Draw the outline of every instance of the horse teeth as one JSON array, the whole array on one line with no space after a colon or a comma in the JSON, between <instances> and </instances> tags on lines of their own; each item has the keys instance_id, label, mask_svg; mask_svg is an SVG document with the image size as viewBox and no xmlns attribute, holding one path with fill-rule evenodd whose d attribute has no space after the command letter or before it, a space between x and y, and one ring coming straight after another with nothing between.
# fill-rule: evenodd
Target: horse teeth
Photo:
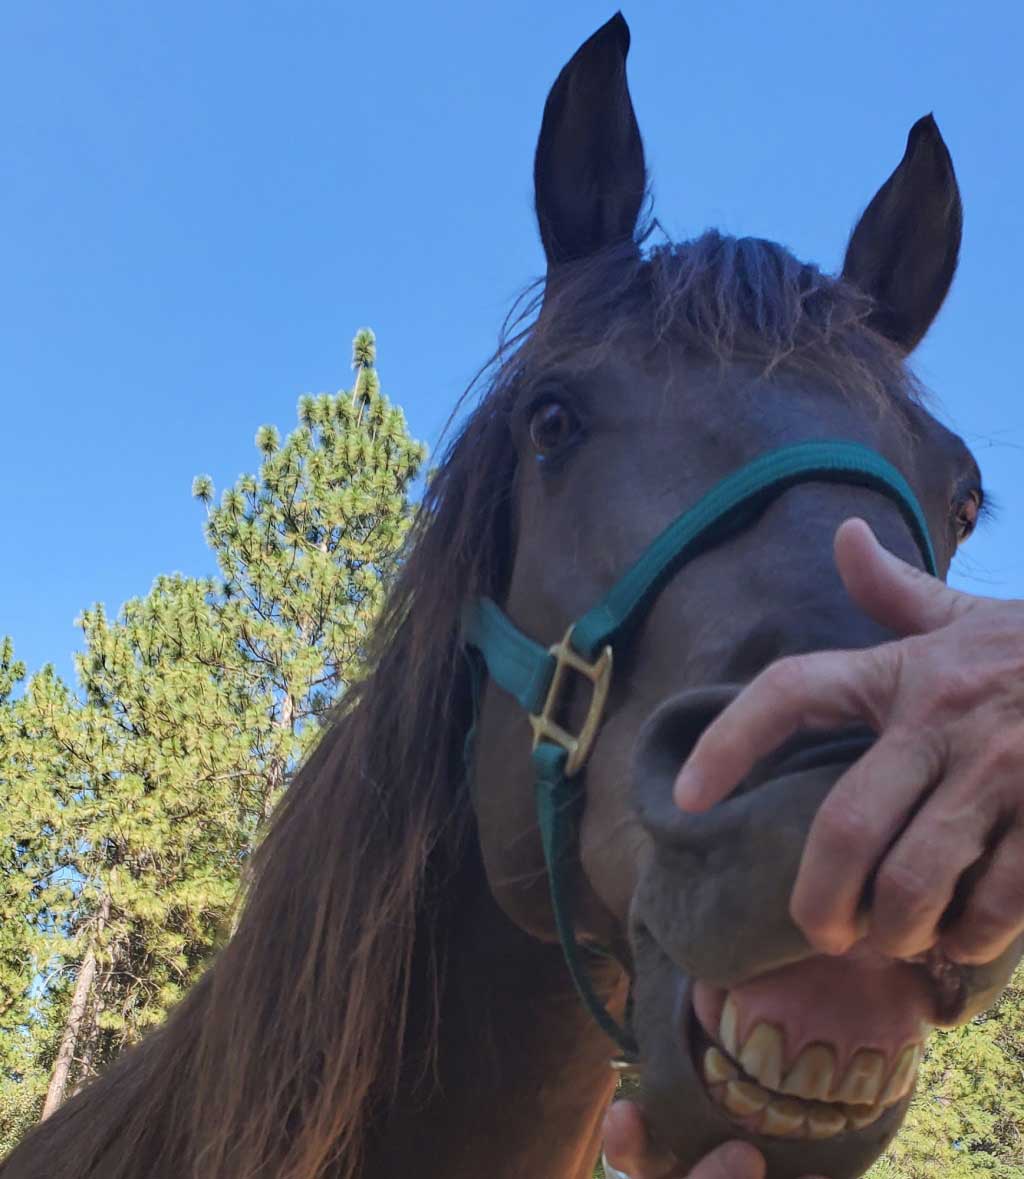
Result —
<instances>
[{"instance_id":1,"label":"horse teeth","mask_svg":"<svg viewBox=\"0 0 1024 1179\"><path fill-rule=\"evenodd\" d=\"M831 1090L836 1063L836 1058L833 1049L823 1044L813 1044L803 1050L778 1087L781 1092L801 1098L823 1100L828 1098Z\"/></svg>"},{"instance_id":2,"label":"horse teeth","mask_svg":"<svg viewBox=\"0 0 1024 1179\"><path fill-rule=\"evenodd\" d=\"M737 1006L734 999L729 995L724 1004L720 1021L719 1032L720 1041L730 1056L737 1058L739 1049L738 1036L738 1027L739 1019Z\"/></svg>"},{"instance_id":3,"label":"horse teeth","mask_svg":"<svg viewBox=\"0 0 1024 1179\"><path fill-rule=\"evenodd\" d=\"M725 1088L724 1105L729 1112L739 1117L744 1117L761 1112L769 1102L770 1096L765 1090L756 1085L749 1082L734 1080L728 1082Z\"/></svg>"},{"instance_id":4,"label":"horse teeth","mask_svg":"<svg viewBox=\"0 0 1024 1179\"><path fill-rule=\"evenodd\" d=\"M913 1090L923 1055L923 1045L917 1044L904 1049L880 1098L881 1104L892 1104L905 1097Z\"/></svg>"},{"instance_id":5,"label":"horse teeth","mask_svg":"<svg viewBox=\"0 0 1024 1179\"><path fill-rule=\"evenodd\" d=\"M768 1088L778 1090L781 1083L783 1056L783 1038L781 1032L775 1027L765 1023L759 1023L748 1037L739 1058L742 1068L757 1081Z\"/></svg>"},{"instance_id":6,"label":"horse teeth","mask_svg":"<svg viewBox=\"0 0 1024 1179\"><path fill-rule=\"evenodd\" d=\"M764 1111L759 1129L762 1134L778 1137L799 1137L803 1129L807 1108L797 1101L785 1098L780 1098L771 1101Z\"/></svg>"},{"instance_id":7,"label":"horse teeth","mask_svg":"<svg viewBox=\"0 0 1024 1179\"><path fill-rule=\"evenodd\" d=\"M703 1064L705 1079L709 1085L714 1085L737 1079L739 1075L738 1068L716 1047L709 1047L705 1053Z\"/></svg>"},{"instance_id":8,"label":"horse teeth","mask_svg":"<svg viewBox=\"0 0 1024 1179\"><path fill-rule=\"evenodd\" d=\"M807 1136L812 1139L823 1139L835 1136L847 1128L847 1118L838 1108L816 1104L807 1113L806 1120Z\"/></svg>"},{"instance_id":9,"label":"horse teeth","mask_svg":"<svg viewBox=\"0 0 1024 1179\"><path fill-rule=\"evenodd\" d=\"M925 1048L920 1042L903 1048L892 1067L883 1052L865 1048L854 1053L842 1075L838 1074L836 1049L822 1042L807 1046L784 1074L784 1035L777 1026L759 1022L741 1044L739 1008L733 996L727 995L721 1011L718 1033L721 1046L709 1046L703 1057L703 1076L717 1099L734 1116L745 1119L761 1113L760 1132L775 1137L829 1138L848 1129L861 1130L872 1124L890 1107L913 1092ZM744 1073L758 1083L740 1079Z\"/></svg>"},{"instance_id":10,"label":"horse teeth","mask_svg":"<svg viewBox=\"0 0 1024 1179\"><path fill-rule=\"evenodd\" d=\"M849 1127L855 1130L863 1129L872 1124L880 1117L884 1110L881 1105L871 1106L846 1105L841 1108L847 1119Z\"/></svg>"},{"instance_id":11,"label":"horse teeth","mask_svg":"<svg viewBox=\"0 0 1024 1179\"><path fill-rule=\"evenodd\" d=\"M886 1069L886 1059L882 1053L869 1050L861 1050L853 1055L841 1084L835 1094L835 1100L852 1104L871 1105L877 1102L881 1091Z\"/></svg>"}]
</instances>

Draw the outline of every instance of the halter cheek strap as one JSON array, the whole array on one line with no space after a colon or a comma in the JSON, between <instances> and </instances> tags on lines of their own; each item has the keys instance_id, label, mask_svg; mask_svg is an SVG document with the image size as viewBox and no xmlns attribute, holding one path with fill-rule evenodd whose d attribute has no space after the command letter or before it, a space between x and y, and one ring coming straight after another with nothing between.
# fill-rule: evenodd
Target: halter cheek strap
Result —
<instances>
[{"instance_id":1,"label":"halter cheek strap","mask_svg":"<svg viewBox=\"0 0 1024 1179\"><path fill-rule=\"evenodd\" d=\"M897 506L918 545L928 572L935 576L937 569L927 523L916 497L902 474L879 454L859 444L840 440L794 444L765 454L723 479L693 506L667 526L597 605L570 626L562 640L547 649L520 631L491 599L481 598L468 604L463 617L463 641L481 653L491 677L528 712L532 729L536 806L557 930L567 965L581 999L594 1018L630 1059L635 1057L636 1046L631 1034L614 1020L592 988L575 935L565 876L573 851L576 819L583 799L583 785L574 780L584 767L602 722L612 674L614 646L628 639L630 630L641 620L666 582L685 564L751 524L767 506L789 488L806 482L828 482L864 487L886 496ZM578 733L570 733L557 722L569 680L583 677L591 687L586 719Z\"/></svg>"}]
</instances>

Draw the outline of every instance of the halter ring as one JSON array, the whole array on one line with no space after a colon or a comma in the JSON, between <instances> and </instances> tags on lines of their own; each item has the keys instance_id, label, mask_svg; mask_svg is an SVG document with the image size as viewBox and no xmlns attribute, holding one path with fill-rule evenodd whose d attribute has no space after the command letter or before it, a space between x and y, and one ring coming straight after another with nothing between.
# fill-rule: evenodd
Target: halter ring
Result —
<instances>
[{"instance_id":1,"label":"halter ring","mask_svg":"<svg viewBox=\"0 0 1024 1179\"><path fill-rule=\"evenodd\" d=\"M530 713L529 718L533 734L533 749L543 742L553 743L568 752L564 776L570 777L577 773L586 762L601 724L610 688L613 658L612 646L606 645L593 663L588 662L572 647L572 635L574 627L570 626L562 640L548 649L556 661L541 713ZM559 714L562 703L563 687L569 670L576 672L591 684L591 694L587 714L579 734L575 736L555 721L554 717Z\"/></svg>"}]
</instances>

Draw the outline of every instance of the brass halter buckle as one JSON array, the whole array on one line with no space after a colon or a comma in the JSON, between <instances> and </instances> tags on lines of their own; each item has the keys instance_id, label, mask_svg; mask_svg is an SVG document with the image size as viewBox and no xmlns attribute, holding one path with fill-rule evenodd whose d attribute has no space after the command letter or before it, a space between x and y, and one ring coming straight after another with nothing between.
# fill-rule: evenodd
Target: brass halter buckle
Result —
<instances>
[{"instance_id":1,"label":"brass halter buckle","mask_svg":"<svg viewBox=\"0 0 1024 1179\"><path fill-rule=\"evenodd\" d=\"M548 649L556 662L543 707L539 714L531 713L529 717L534 736L533 749L544 740L564 748L568 755L564 772L566 777L572 777L586 763L601 723L610 687L613 655L611 645L606 645L592 664L576 652L570 643L574 626L570 626L562 640ZM571 734L553 719L560 707L567 669L575 672L591 683L591 696L586 718L578 735Z\"/></svg>"}]
</instances>

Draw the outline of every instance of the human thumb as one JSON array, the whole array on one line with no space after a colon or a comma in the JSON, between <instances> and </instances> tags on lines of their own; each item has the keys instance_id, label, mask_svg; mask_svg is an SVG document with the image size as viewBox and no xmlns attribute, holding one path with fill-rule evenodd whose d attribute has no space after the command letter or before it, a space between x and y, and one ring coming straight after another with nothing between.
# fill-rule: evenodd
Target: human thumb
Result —
<instances>
[{"instance_id":1,"label":"human thumb","mask_svg":"<svg viewBox=\"0 0 1024 1179\"><path fill-rule=\"evenodd\" d=\"M837 531L834 544L836 562L845 587L856 604L874 620L901 635L921 633L940 628L970 609L976 600L971 596L952 589L939 579L901 560L882 546L867 523L860 519L853 518L845 521Z\"/></svg>"}]
</instances>

